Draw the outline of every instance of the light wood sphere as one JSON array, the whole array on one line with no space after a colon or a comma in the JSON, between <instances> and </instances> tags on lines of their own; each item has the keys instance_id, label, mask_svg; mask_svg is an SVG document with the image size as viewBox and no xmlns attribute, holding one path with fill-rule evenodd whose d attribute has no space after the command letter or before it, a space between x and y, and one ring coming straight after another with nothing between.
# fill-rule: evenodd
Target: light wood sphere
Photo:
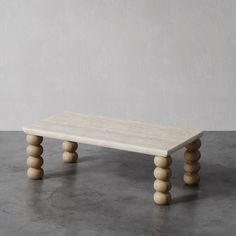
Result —
<instances>
[{"instance_id":1,"label":"light wood sphere","mask_svg":"<svg viewBox=\"0 0 236 236\"><path fill-rule=\"evenodd\" d=\"M43 147L41 145L37 146L32 145L28 145L27 148L27 154L30 156L37 157L41 156L41 155L43 152Z\"/></svg>"},{"instance_id":2,"label":"light wood sphere","mask_svg":"<svg viewBox=\"0 0 236 236\"><path fill-rule=\"evenodd\" d=\"M78 147L78 144L75 142L68 141L64 141L62 145L63 150L66 151L71 152L75 152Z\"/></svg>"},{"instance_id":3,"label":"light wood sphere","mask_svg":"<svg viewBox=\"0 0 236 236\"><path fill-rule=\"evenodd\" d=\"M155 203L157 203L159 205L164 205L169 204L171 200L171 196L169 192L167 193L155 192L153 198Z\"/></svg>"},{"instance_id":4,"label":"light wood sphere","mask_svg":"<svg viewBox=\"0 0 236 236\"><path fill-rule=\"evenodd\" d=\"M184 171L189 173L193 173L191 174L196 173L200 170L200 163L198 162L193 162L192 164L184 163Z\"/></svg>"},{"instance_id":5,"label":"light wood sphere","mask_svg":"<svg viewBox=\"0 0 236 236\"><path fill-rule=\"evenodd\" d=\"M37 157L29 156L27 159L27 163L28 167L36 168L40 168L43 164L43 162L44 162L42 157Z\"/></svg>"},{"instance_id":6,"label":"light wood sphere","mask_svg":"<svg viewBox=\"0 0 236 236\"><path fill-rule=\"evenodd\" d=\"M37 180L42 178L44 174L44 172L42 168L37 169L33 168L29 168L27 171L28 178L33 180Z\"/></svg>"},{"instance_id":7,"label":"light wood sphere","mask_svg":"<svg viewBox=\"0 0 236 236\"><path fill-rule=\"evenodd\" d=\"M184 154L184 158L186 163L190 163L190 164L197 161L201 158L201 154L199 150L193 151L186 150Z\"/></svg>"},{"instance_id":8,"label":"light wood sphere","mask_svg":"<svg viewBox=\"0 0 236 236\"><path fill-rule=\"evenodd\" d=\"M27 135L26 138L27 143L32 145L36 145L37 146L41 144L43 140L43 137L39 136L31 135Z\"/></svg>"},{"instance_id":9,"label":"light wood sphere","mask_svg":"<svg viewBox=\"0 0 236 236\"><path fill-rule=\"evenodd\" d=\"M77 162L78 156L79 155L75 152L71 153L73 152L63 152L63 161L66 163L73 163Z\"/></svg>"},{"instance_id":10,"label":"light wood sphere","mask_svg":"<svg viewBox=\"0 0 236 236\"><path fill-rule=\"evenodd\" d=\"M170 182L163 181L159 180L155 180L154 185L154 189L158 192L166 193L167 192L171 189L172 186Z\"/></svg>"},{"instance_id":11,"label":"light wood sphere","mask_svg":"<svg viewBox=\"0 0 236 236\"><path fill-rule=\"evenodd\" d=\"M171 169L167 168L168 169L164 169L157 167L156 169L155 167L154 174L154 175L156 179L165 181L169 179L170 178L172 174Z\"/></svg>"},{"instance_id":12,"label":"light wood sphere","mask_svg":"<svg viewBox=\"0 0 236 236\"><path fill-rule=\"evenodd\" d=\"M171 165L172 161L172 160L170 156L166 157L156 156L154 158L154 162L157 167L163 168L167 168Z\"/></svg>"},{"instance_id":13,"label":"light wood sphere","mask_svg":"<svg viewBox=\"0 0 236 236\"><path fill-rule=\"evenodd\" d=\"M186 149L190 150L188 151L193 151L199 149L201 146L201 140L199 139L195 140L194 142L190 143L187 145L186 144Z\"/></svg>"},{"instance_id":14,"label":"light wood sphere","mask_svg":"<svg viewBox=\"0 0 236 236\"><path fill-rule=\"evenodd\" d=\"M185 173L184 176L184 183L188 185L197 185L200 181L200 176L197 174L191 174Z\"/></svg>"}]
</instances>

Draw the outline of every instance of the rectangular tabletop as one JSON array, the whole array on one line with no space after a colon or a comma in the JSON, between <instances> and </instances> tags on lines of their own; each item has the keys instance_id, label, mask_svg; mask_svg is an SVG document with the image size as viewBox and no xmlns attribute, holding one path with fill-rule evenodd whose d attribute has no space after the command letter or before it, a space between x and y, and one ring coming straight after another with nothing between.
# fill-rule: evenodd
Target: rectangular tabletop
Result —
<instances>
[{"instance_id":1,"label":"rectangular tabletop","mask_svg":"<svg viewBox=\"0 0 236 236\"><path fill-rule=\"evenodd\" d=\"M39 121L23 128L24 132L28 134L77 142L81 143L90 144L111 148L113 148L130 151L153 155L167 156L189 143L202 136L203 132L198 130L186 129L165 126L157 124L146 123L135 121L128 121L98 116L69 112L65 112Z\"/></svg>"}]
</instances>

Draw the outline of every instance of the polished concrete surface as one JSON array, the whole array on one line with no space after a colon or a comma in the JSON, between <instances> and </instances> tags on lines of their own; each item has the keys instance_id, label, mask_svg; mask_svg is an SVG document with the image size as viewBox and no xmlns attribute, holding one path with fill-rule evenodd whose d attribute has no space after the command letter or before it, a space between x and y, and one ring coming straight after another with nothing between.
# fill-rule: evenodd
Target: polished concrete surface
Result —
<instances>
[{"instance_id":1,"label":"polished concrete surface","mask_svg":"<svg viewBox=\"0 0 236 236\"><path fill-rule=\"evenodd\" d=\"M158 206L153 203L153 157L146 155L80 144L78 152L79 156L78 164L63 164L61 157L61 141L45 139L43 143L45 149L44 156L45 180L31 181L26 178L26 172L25 135L21 132L0 132L0 236L24 236L53 235L57 236L68 235L95 236L93 235L110 236L133 235L137 236L160 235L205 235L235 235L236 229L236 132L207 132L203 139L202 154L201 185L197 187L185 187L182 182L183 170L183 149L173 155L172 204L168 206Z\"/></svg>"}]
</instances>

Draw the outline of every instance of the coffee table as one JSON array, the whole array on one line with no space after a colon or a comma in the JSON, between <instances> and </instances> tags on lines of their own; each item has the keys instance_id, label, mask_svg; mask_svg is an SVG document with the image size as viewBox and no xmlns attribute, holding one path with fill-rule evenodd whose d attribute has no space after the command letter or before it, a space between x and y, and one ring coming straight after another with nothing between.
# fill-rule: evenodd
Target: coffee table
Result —
<instances>
[{"instance_id":1,"label":"coffee table","mask_svg":"<svg viewBox=\"0 0 236 236\"><path fill-rule=\"evenodd\" d=\"M43 152L42 142L44 137L63 140L62 149L63 147L63 159L65 163L72 163L77 161L78 157L76 150L79 143L89 144L129 151L147 154L154 157L154 163L156 167L154 170L154 175L156 179L154 183L154 202L161 205L169 204L171 200L171 183L170 178L172 173L170 168L172 160L171 155L176 151L186 146L184 157L184 175L183 180L186 185L195 185L199 184L200 178L199 174L200 166L199 160L201 156L199 149L201 145L200 139L204 131L165 126L158 124L147 123L136 121L129 121L99 116L89 115L71 112L64 112L23 127L23 131L27 134L26 139L28 145L27 150L28 157L27 161L28 169L27 174L29 178L35 180L42 179L44 172L42 168L43 162L42 154Z\"/></svg>"}]
</instances>

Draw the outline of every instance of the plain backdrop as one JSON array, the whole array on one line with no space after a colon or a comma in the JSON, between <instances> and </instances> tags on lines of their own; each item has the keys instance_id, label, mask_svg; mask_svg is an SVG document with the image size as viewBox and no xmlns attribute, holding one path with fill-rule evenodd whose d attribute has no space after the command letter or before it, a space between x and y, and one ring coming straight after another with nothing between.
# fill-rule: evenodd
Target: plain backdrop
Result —
<instances>
[{"instance_id":1,"label":"plain backdrop","mask_svg":"<svg viewBox=\"0 0 236 236\"><path fill-rule=\"evenodd\" d=\"M0 0L0 130L20 130L23 125L44 117L66 110L144 121L210 130L236 130L236 0L223 0L125 0L32 0Z\"/></svg>"}]
</instances>

